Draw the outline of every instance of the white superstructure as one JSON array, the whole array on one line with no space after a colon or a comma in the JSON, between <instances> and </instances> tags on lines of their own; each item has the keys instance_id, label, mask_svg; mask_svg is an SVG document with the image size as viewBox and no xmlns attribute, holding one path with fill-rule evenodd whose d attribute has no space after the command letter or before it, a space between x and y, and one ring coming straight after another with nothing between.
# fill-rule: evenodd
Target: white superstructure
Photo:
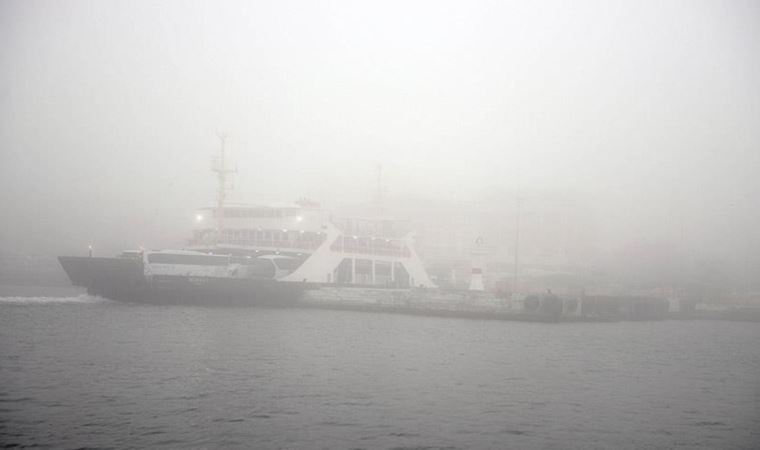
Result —
<instances>
[{"instance_id":1,"label":"white superstructure","mask_svg":"<svg viewBox=\"0 0 760 450\"><path fill-rule=\"evenodd\" d=\"M290 274L301 263L298 259L290 256L277 254L257 256L236 256L204 251L182 250L155 250L153 251L142 251L135 255L123 254L122 257L137 258L143 260L144 274L149 280L156 276L167 276L221 278L264 278L279 279Z\"/></svg>"},{"instance_id":2,"label":"white superstructure","mask_svg":"<svg viewBox=\"0 0 760 450\"><path fill-rule=\"evenodd\" d=\"M274 204L235 204L226 201L226 193L229 188L228 175L237 172L226 167L224 147L225 138L222 134L220 156L213 169L219 178L218 200L216 206L199 209L195 216L195 226L188 250L213 255L226 255L232 258L245 258L243 266L267 260L275 267L272 277L284 281L332 284L391 287L435 287L414 248L414 236L408 221L382 217L353 217L335 218L314 201L302 199L292 203ZM221 269L207 269L220 273Z\"/></svg>"},{"instance_id":3,"label":"white superstructure","mask_svg":"<svg viewBox=\"0 0 760 450\"><path fill-rule=\"evenodd\" d=\"M264 205L229 204L219 208L204 208L196 214L196 227L190 245L194 250L219 254L245 255L260 258L270 258L275 255L292 258L291 270L277 278L285 281L391 287L434 287L414 247L414 236L407 221L380 217L334 218L313 202L302 200L292 204ZM220 227L220 218L225 227Z\"/></svg>"}]
</instances>

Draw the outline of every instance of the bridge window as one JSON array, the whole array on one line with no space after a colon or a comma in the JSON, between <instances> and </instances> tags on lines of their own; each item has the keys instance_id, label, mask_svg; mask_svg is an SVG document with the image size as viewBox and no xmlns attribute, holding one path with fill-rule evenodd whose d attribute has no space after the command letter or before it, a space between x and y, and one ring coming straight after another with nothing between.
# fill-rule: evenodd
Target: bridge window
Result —
<instances>
[{"instance_id":1,"label":"bridge window","mask_svg":"<svg viewBox=\"0 0 760 450\"><path fill-rule=\"evenodd\" d=\"M204 255L190 255L180 254L158 253L153 253L148 255L148 262L151 263L166 264L189 265L201 265L224 266L228 264L229 258L226 256Z\"/></svg>"}]
</instances>

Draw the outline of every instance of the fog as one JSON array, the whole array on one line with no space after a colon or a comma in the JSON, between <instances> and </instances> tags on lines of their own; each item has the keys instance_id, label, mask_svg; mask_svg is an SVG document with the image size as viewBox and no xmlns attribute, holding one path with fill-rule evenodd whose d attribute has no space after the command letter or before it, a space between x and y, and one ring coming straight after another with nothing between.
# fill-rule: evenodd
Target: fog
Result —
<instances>
[{"instance_id":1,"label":"fog","mask_svg":"<svg viewBox=\"0 0 760 450\"><path fill-rule=\"evenodd\" d=\"M0 441L5 447L342 449L759 448L760 425L760 0L395 1L0 0ZM222 135L233 188L220 187L212 162L220 153Z\"/></svg>"},{"instance_id":2,"label":"fog","mask_svg":"<svg viewBox=\"0 0 760 450\"><path fill-rule=\"evenodd\" d=\"M213 203L216 184L208 167L219 146L216 132L227 131L229 155L239 168L230 200L245 202L289 201L306 196L333 208L368 201L375 190L375 168L381 163L389 202L479 202L498 191L503 199L537 192L573 196L593 213L599 254L615 255L620 249L645 243L670 243L690 254L748 274L758 267L760 244L760 122L760 4L747 1L583 2L202 2L3 1L0 7L0 245L4 251L44 254L80 252L91 242L102 252L117 252L121 247L178 245L187 236L195 208Z\"/></svg>"}]
</instances>

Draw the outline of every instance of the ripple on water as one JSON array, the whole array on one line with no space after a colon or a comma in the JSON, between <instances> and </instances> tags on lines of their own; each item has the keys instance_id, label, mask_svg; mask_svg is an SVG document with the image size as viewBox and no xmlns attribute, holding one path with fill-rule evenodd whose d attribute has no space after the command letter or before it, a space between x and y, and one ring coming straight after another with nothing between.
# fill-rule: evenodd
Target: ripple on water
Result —
<instances>
[{"instance_id":1,"label":"ripple on water","mask_svg":"<svg viewBox=\"0 0 760 450\"><path fill-rule=\"evenodd\" d=\"M86 304L105 301L85 297L0 299L0 442L11 446L193 448L348 448L355 447L417 449L452 448L496 448L505 443L516 448L574 447L637 448L752 448L758 440L757 395L758 328L756 324L670 322L564 326L441 319L319 311L128 306L104 303L96 308ZM49 304L83 305L87 307L35 307Z\"/></svg>"}]
</instances>

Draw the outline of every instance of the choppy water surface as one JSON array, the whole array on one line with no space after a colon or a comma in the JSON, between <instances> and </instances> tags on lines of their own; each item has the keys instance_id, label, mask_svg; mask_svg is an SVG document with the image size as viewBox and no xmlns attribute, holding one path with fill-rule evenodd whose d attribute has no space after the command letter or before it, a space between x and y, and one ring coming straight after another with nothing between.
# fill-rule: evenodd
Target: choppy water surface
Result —
<instances>
[{"instance_id":1,"label":"choppy water surface","mask_svg":"<svg viewBox=\"0 0 760 450\"><path fill-rule=\"evenodd\" d=\"M585 324L541 324L432 318L330 311L137 306L83 297L67 298L0 298L0 442L6 446L109 447L421 448L755 448L760 445L760 324L707 321Z\"/></svg>"}]
</instances>

